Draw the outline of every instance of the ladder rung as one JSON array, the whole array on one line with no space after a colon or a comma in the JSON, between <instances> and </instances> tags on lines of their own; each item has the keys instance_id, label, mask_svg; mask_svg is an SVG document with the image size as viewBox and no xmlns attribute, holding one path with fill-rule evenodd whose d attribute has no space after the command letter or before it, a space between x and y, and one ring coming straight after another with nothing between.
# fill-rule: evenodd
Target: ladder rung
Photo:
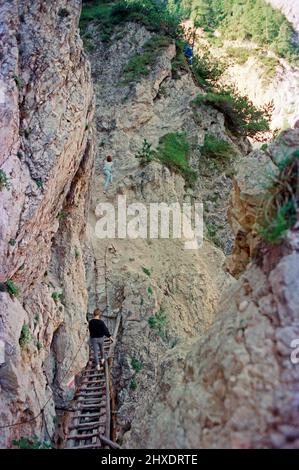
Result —
<instances>
[{"instance_id":1,"label":"ladder rung","mask_svg":"<svg viewBox=\"0 0 299 470\"><path fill-rule=\"evenodd\" d=\"M105 413L101 412L103 413L99 412L95 412L97 413L91 413L84 415L86 414L82 414L77 418L81 419L85 418L98 417L100 418ZM85 423L78 423L81 424L88 424L90 423L86 421ZM84 411L83 409L82 411Z\"/></svg>"},{"instance_id":2,"label":"ladder rung","mask_svg":"<svg viewBox=\"0 0 299 470\"><path fill-rule=\"evenodd\" d=\"M99 408L101 403L97 403L93 404L89 404L83 405L85 404L80 404L79 410L83 409L88 410L86 409L94 410Z\"/></svg>"},{"instance_id":3,"label":"ladder rung","mask_svg":"<svg viewBox=\"0 0 299 470\"><path fill-rule=\"evenodd\" d=\"M100 434L99 433L98 431L94 433L91 433L83 435L77 435L69 436L67 437L68 441L70 439L81 439L79 440L87 439L91 438L96 437Z\"/></svg>"},{"instance_id":4,"label":"ladder rung","mask_svg":"<svg viewBox=\"0 0 299 470\"><path fill-rule=\"evenodd\" d=\"M102 448L102 445L100 444L89 444L91 445L75 446L71 448L74 449L89 449L98 448Z\"/></svg>"}]
</instances>

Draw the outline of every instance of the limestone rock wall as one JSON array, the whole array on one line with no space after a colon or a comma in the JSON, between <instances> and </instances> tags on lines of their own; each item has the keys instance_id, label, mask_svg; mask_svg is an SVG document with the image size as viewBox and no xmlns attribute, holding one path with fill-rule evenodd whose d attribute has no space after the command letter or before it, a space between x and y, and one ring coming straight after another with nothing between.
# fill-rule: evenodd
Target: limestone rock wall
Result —
<instances>
[{"instance_id":1,"label":"limestone rock wall","mask_svg":"<svg viewBox=\"0 0 299 470\"><path fill-rule=\"evenodd\" d=\"M290 156L293 152L299 148L299 134L298 129L288 129L280 134L278 138L273 141L265 151L260 150L256 150L245 157L235 165L235 173L233 179L233 188L227 214L235 237L234 245L232 253L226 260L226 266L230 273L237 277L245 270L247 266L257 254L258 246L261 240L256 227L262 214L263 205L268 202L266 196L267 189L271 184L273 179L278 173L279 169L278 164Z\"/></svg>"},{"instance_id":2,"label":"limestone rock wall","mask_svg":"<svg viewBox=\"0 0 299 470\"><path fill-rule=\"evenodd\" d=\"M298 421L299 373L297 365L291 362L291 340L298 338L298 286L298 227L290 235L284 246L283 254L266 253L262 266L252 265L230 291L226 292L214 324L206 335L187 348L177 348L162 359L156 386L148 399L146 411L140 408L130 430L125 437L125 447L132 448L237 448L299 448Z\"/></svg>"},{"instance_id":3,"label":"limestone rock wall","mask_svg":"<svg viewBox=\"0 0 299 470\"><path fill-rule=\"evenodd\" d=\"M68 394L67 381L85 365L87 354L85 342L87 296L83 258L84 238L90 179L93 166L93 139L92 134L93 96L89 64L83 51L78 26L81 4L79 0L42 2L15 1L0 3L1 61L0 83L1 145L0 161L1 169L9 179L9 187L0 192L0 280L2 287L0 309L1 314L0 335L6 350L5 361L0 367L1 404L0 409L1 425L29 420L28 424L2 429L0 442L3 447L11 446L12 438L36 435L49 440L54 430L55 405ZM18 296L10 296L2 285L8 280L12 280L19 290ZM39 410L48 401L43 414ZM74 361L75 355L81 343L82 347Z\"/></svg>"},{"instance_id":4,"label":"limestone rock wall","mask_svg":"<svg viewBox=\"0 0 299 470\"><path fill-rule=\"evenodd\" d=\"M174 43L161 49L148 76L142 77L130 84L123 83L123 70L131 57L142 51L142 45L153 35L140 25L129 24L116 33L110 45L101 43L95 27L90 23L89 30L94 46L90 55L96 100L97 152L91 195L91 203L87 227L88 261L89 266L94 264L94 259L98 260L100 274L103 264L103 254L108 245L108 294L111 314L123 311L123 322L115 354L114 382L118 407L117 420L117 431L119 441L131 424L137 405L144 406L145 397L156 384L159 358L175 345L204 332L212 322L220 294L234 280L221 269L225 257L220 249L206 239L201 250L184 250L183 240L143 239L121 239L109 240L97 238L95 231L96 222L101 218L97 209L98 203L109 203L118 211L118 195L125 196L128 203L142 203L147 207L154 202L170 203L175 202L204 201L206 197L216 195L211 206L211 221L222 223L223 245L229 247L231 242L230 233L225 224L225 213L231 185L231 178L219 171L212 183L208 177L200 176L194 189L187 189L182 176L155 162L142 167L135 157L145 139L156 148L161 137L170 132L185 132L191 144L190 163L196 170L200 156L199 149L208 130L225 139L231 141L225 130L223 114L204 106L195 116L191 102L201 90L196 86L190 74L184 72L178 80L172 79L171 62L175 55ZM96 281L94 270L90 269L87 276L89 295L89 313L98 303L103 310L106 303L102 274ZM105 158L109 153L114 158L114 179L107 196L103 194L103 165ZM149 324L149 318L160 312L162 307L167 322L159 335ZM134 360L141 364L141 371L135 372ZM113 328L113 321L108 320L109 326Z\"/></svg>"}]
</instances>

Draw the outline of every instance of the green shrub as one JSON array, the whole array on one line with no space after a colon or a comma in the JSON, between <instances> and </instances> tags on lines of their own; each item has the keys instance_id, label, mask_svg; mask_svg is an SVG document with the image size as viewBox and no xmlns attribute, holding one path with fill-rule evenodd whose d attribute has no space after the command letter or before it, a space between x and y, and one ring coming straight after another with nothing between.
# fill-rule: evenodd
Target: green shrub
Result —
<instances>
[{"instance_id":1,"label":"green shrub","mask_svg":"<svg viewBox=\"0 0 299 470\"><path fill-rule=\"evenodd\" d=\"M55 302L57 302L59 300L62 302L64 295L61 291L60 293L56 291L55 290L52 294L52 297Z\"/></svg>"},{"instance_id":2,"label":"green shrub","mask_svg":"<svg viewBox=\"0 0 299 470\"><path fill-rule=\"evenodd\" d=\"M140 23L146 26L148 30L165 33L175 38L181 29L180 25L182 16L179 5L175 8L169 8L167 4L157 2L154 0L144 0L141 2L137 0L122 0L116 3L100 1L95 5L85 2L82 9L80 23L81 35L85 33L89 22L94 22L99 28L102 41L109 41L114 31L116 26L124 24L125 22L132 21Z\"/></svg>"},{"instance_id":3,"label":"green shrub","mask_svg":"<svg viewBox=\"0 0 299 470\"><path fill-rule=\"evenodd\" d=\"M296 212L294 204L291 200L279 208L277 213L273 216L272 220L263 227L260 226L259 233L263 239L267 242L271 244L276 244L280 242L288 230L295 224L296 220Z\"/></svg>"},{"instance_id":4,"label":"green shrub","mask_svg":"<svg viewBox=\"0 0 299 470\"><path fill-rule=\"evenodd\" d=\"M24 80L18 75L14 74L13 77L14 80L16 84L18 89L21 90L23 88L24 84Z\"/></svg>"},{"instance_id":5,"label":"green shrub","mask_svg":"<svg viewBox=\"0 0 299 470\"><path fill-rule=\"evenodd\" d=\"M153 290L151 286L150 285L147 289L148 295L152 296L151 295L153 294Z\"/></svg>"},{"instance_id":6,"label":"green shrub","mask_svg":"<svg viewBox=\"0 0 299 470\"><path fill-rule=\"evenodd\" d=\"M31 341L32 337L29 327L27 324L23 324L20 335L19 342L20 346L23 347Z\"/></svg>"},{"instance_id":7,"label":"green shrub","mask_svg":"<svg viewBox=\"0 0 299 470\"><path fill-rule=\"evenodd\" d=\"M9 177L7 177L6 173L2 170L0 168L0 192L4 190L4 189L9 190L10 186L10 181Z\"/></svg>"},{"instance_id":8,"label":"green shrub","mask_svg":"<svg viewBox=\"0 0 299 470\"><path fill-rule=\"evenodd\" d=\"M57 214L57 218L62 221L66 219L68 214L64 211L62 210Z\"/></svg>"},{"instance_id":9,"label":"green shrub","mask_svg":"<svg viewBox=\"0 0 299 470\"><path fill-rule=\"evenodd\" d=\"M130 389L134 391L135 390L137 389L137 382L135 378L132 378L130 382Z\"/></svg>"},{"instance_id":10,"label":"green shrub","mask_svg":"<svg viewBox=\"0 0 299 470\"><path fill-rule=\"evenodd\" d=\"M43 182L41 178L39 178L35 180L35 182L38 188L42 189L43 187Z\"/></svg>"},{"instance_id":11,"label":"green shrub","mask_svg":"<svg viewBox=\"0 0 299 470\"><path fill-rule=\"evenodd\" d=\"M12 296L17 296L19 294L19 290L15 283L11 280L7 280L5 283L6 289L8 293Z\"/></svg>"},{"instance_id":12,"label":"green shrub","mask_svg":"<svg viewBox=\"0 0 299 470\"><path fill-rule=\"evenodd\" d=\"M159 311L157 312L153 315L149 317L148 322L150 328L154 330L156 334L162 338L162 339L166 339L166 332L167 324L168 324L164 306L162 305L161 304Z\"/></svg>"},{"instance_id":13,"label":"green shrub","mask_svg":"<svg viewBox=\"0 0 299 470\"><path fill-rule=\"evenodd\" d=\"M269 125L272 109L272 103L262 108L255 107L248 97L240 95L234 88L216 89L214 91L199 95L193 102L194 107L204 104L212 106L224 114L226 125L232 132L239 136L255 137L257 139L262 138L263 134L269 130Z\"/></svg>"},{"instance_id":14,"label":"green shrub","mask_svg":"<svg viewBox=\"0 0 299 470\"><path fill-rule=\"evenodd\" d=\"M218 60L216 61L212 59L208 50L206 50L200 55L194 56L193 61L192 70L200 86L204 88L210 88L210 86L218 81L222 74L224 70L224 64Z\"/></svg>"},{"instance_id":15,"label":"green shrub","mask_svg":"<svg viewBox=\"0 0 299 470\"><path fill-rule=\"evenodd\" d=\"M39 352L43 347L42 343L39 341L36 342L36 346L38 350Z\"/></svg>"},{"instance_id":16,"label":"green shrub","mask_svg":"<svg viewBox=\"0 0 299 470\"><path fill-rule=\"evenodd\" d=\"M230 143L224 140L218 138L209 133L205 134L204 143L201 147L201 154L209 158L228 159L236 155L236 151Z\"/></svg>"},{"instance_id":17,"label":"green shrub","mask_svg":"<svg viewBox=\"0 0 299 470\"><path fill-rule=\"evenodd\" d=\"M151 277L152 271L149 269L145 267L142 267L143 272L148 276Z\"/></svg>"},{"instance_id":18,"label":"green shrub","mask_svg":"<svg viewBox=\"0 0 299 470\"><path fill-rule=\"evenodd\" d=\"M76 246L75 251L75 258L76 260L80 259L80 251Z\"/></svg>"},{"instance_id":19,"label":"green shrub","mask_svg":"<svg viewBox=\"0 0 299 470\"><path fill-rule=\"evenodd\" d=\"M16 240L14 239L10 239L8 243L12 246L15 246L16 244Z\"/></svg>"},{"instance_id":20,"label":"green shrub","mask_svg":"<svg viewBox=\"0 0 299 470\"><path fill-rule=\"evenodd\" d=\"M258 58L259 62L261 63L263 67L263 71L260 75L260 78L262 78L263 83L266 84L270 83L271 81L275 76L277 72L277 67L279 66L280 62L276 58L268 56L263 55L259 55Z\"/></svg>"},{"instance_id":21,"label":"green shrub","mask_svg":"<svg viewBox=\"0 0 299 470\"><path fill-rule=\"evenodd\" d=\"M133 369L134 369L136 373L140 372L143 368L143 363L136 358L132 358L131 361L131 365Z\"/></svg>"},{"instance_id":22,"label":"green shrub","mask_svg":"<svg viewBox=\"0 0 299 470\"><path fill-rule=\"evenodd\" d=\"M299 151L296 151L279 163L279 172L278 176L274 177L272 182L266 192L262 205L260 214L258 218L258 222L256 227L260 235L267 243L274 244L280 243L288 230L292 228L298 219L298 211L299 203L298 190L299 168Z\"/></svg>"},{"instance_id":23,"label":"green shrub","mask_svg":"<svg viewBox=\"0 0 299 470\"><path fill-rule=\"evenodd\" d=\"M157 150L157 159L163 164L169 168L182 174L187 182L190 186L196 179L197 175L195 171L189 166L188 160L189 144L185 133L168 133L161 138Z\"/></svg>"},{"instance_id":24,"label":"green shrub","mask_svg":"<svg viewBox=\"0 0 299 470\"><path fill-rule=\"evenodd\" d=\"M260 149L263 151L267 150L268 148L268 144L264 143L265 144L262 144Z\"/></svg>"},{"instance_id":25,"label":"green shrub","mask_svg":"<svg viewBox=\"0 0 299 470\"><path fill-rule=\"evenodd\" d=\"M123 83L129 83L140 79L140 78L148 76L151 70L157 59L159 53L164 47L168 47L171 41L170 37L164 36L155 36L150 39L144 44L142 53L137 54L130 59L128 63L125 67L123 71Z\"/></svg>"},{"instance_id":26,"label":"green shrub","mask_svg":"<svg viewBox=\"0 0 299 470\"><path fill-rule=\"evenodd\" d=\"M14 440L12 441L13 445L18 447L21 449L51 449L52 447L51 443L47 441L42 441L35 435L32 437L27 438L23 437L18 440Z\"/></svg>"},{"instance_id":27,"label":"green shrub","mask_svg":"<svg viewBox=\"0 0 299 470\"><path fill-rule=\"evenodd\" d=\"M156 152L152 150L152 144L150 143L145 139L144 138L143 144L141 149L135 156L140 162L141 165L144 165L149 163L154 160L156 156Z\"/></svg>"},{"instance_id":28,"label":"green shrub","mask_svg":"<svg viewBox=\"0 0 299 470\"><path fill-rule=\"evenodd\" d=\"M253 52L252 50L244 47L228 47L226 50L227 55L232 58L240 65L242 65L246 63Z\"/></svg>"}]
</instances>

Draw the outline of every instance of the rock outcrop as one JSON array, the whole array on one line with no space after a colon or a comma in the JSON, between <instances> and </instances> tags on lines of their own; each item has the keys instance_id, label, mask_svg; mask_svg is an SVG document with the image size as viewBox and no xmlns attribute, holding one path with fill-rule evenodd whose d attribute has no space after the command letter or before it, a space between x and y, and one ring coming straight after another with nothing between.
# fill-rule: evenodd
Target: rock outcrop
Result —
<instances>
[{"instance_id":1,"label":"rock outcrop","mask_svg":"<svg viewBox=\"0 0 299 470\"><path fill-rule=\"evenodd\" d=\"M236 243L233 255L235 274L243 273L237 283L225 292L213 323L203 336L189 345L185 343L168 352L159 364L155 385L148 394L142 408L137 408L130 430L124 437L124 445L129 448L299 448L299 435L298 428L299 372L297 360L292 359L294 346L299 338L298 320L299 312L299 227L298 222L280 245L268 246L264 244L249 265L245 260L256 246L258 237L254 230L254 225L263 195L267 187L267 174L275 175L277 167L272 163L269 153L254 152L248 159L244 159L236 174L230 216L236 236ZM272 156L278 162L284 157L297 149L297 129L287 131L271 146Z\"/></svg>"},{"instance_id":2,"label":"rock outcrop","mask_svg":"<svg viewBox=\"0 0 299 470\"><path fill-rule=\"evenodd\" d=\"M92 137L93 97L89 64L83 51L78 26L81 4L78 0L67 2L57 0L53 2L36 1L32 2L21 1L1 2L1 41L0 110L2 122L1 131L1 169L8 179L9 185L0 192L1 225L0 230L0 280L2 286L0 310L1 314L0 335L6 350L5 361L0 367L1 404L0 409L1 425L8 427L1 429L0 446L11 446L11 439L35 434L42 438L50 439L54 429L55 403L64 397L68 389L66 384L75 372L79 371L85 363L87 355L85 343L74 361L75 355L85 335L87 296L82 248L90 181L93 165L93 141ZM8 279L19 291L17 296L6 288ZM29 423L9 428L10 424L21 421Z\"/></svg>"},{"instance_id":3,"label":"rock outcrop","mask_svg":"<svg viewBox=\"0 0 299 470\"><path fill-rule=\"evenodd\" d=\"M233 179L233 188L228 209L228 219L231 225L235 238L232 254L226 260L226 266L228 270L234 277L238 277L257 254L261 240L258 230L258 226L261 220L264 205L269 203L269 197L267 197L267 191L272 184L279 171L279 164L287 159L293 152L299 148L299 134L298 129L288 129L280 134L278 138L273 141L265 151L259 150L255 150L235 165L235 173Z\"/></svg>"}]
</instances>

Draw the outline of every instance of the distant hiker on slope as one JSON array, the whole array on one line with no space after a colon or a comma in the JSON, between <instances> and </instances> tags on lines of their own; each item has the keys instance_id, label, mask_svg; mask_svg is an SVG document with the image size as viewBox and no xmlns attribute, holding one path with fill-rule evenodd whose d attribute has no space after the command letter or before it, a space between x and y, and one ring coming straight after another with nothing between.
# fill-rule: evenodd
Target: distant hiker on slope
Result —
<instances>
[{"instance_id":1,"label":"distant hiker on slope","mask_svg":"<svg viewBox=\"0 0 299 470\"><path fill-rule=\"evenodd\" d=\"M184 47L184 54L187 60L188 64L192 66L193 60L193 48L188 44L187 43Z\"/></svg>"},{"instance_id":2,"label":"distant hiker on slope","mask_svg":"<svg viewBox=\"0 0 299 470\"><path fill-rule=\"evenodd\" d=\"M105 178L104 190L103 193L106 194L106 192L109 186L112 182L113 176L112 172L113 168L113 163L112 158L109 154L106 159L103 170Z\"/></svg>"},{"instance_id":3,"label":"distant hiker on slope","mask_svg":"<svg viewBox=\"0 0 299 470\"><path fill-rule=\"evenodd\" d=\"M96 363L96 367L98 371L100 370L99 357L98 358L99 350L100 346L101 360L102 366L104 363L104 338L105 336L109 338L111 342L113 342L113 338L103 320L99 319L101 314L100 309L96 308L94 311L94 318L91 320L89 322L90 342L94 353L94 359Z\"/></svg>"}]
</instances>

